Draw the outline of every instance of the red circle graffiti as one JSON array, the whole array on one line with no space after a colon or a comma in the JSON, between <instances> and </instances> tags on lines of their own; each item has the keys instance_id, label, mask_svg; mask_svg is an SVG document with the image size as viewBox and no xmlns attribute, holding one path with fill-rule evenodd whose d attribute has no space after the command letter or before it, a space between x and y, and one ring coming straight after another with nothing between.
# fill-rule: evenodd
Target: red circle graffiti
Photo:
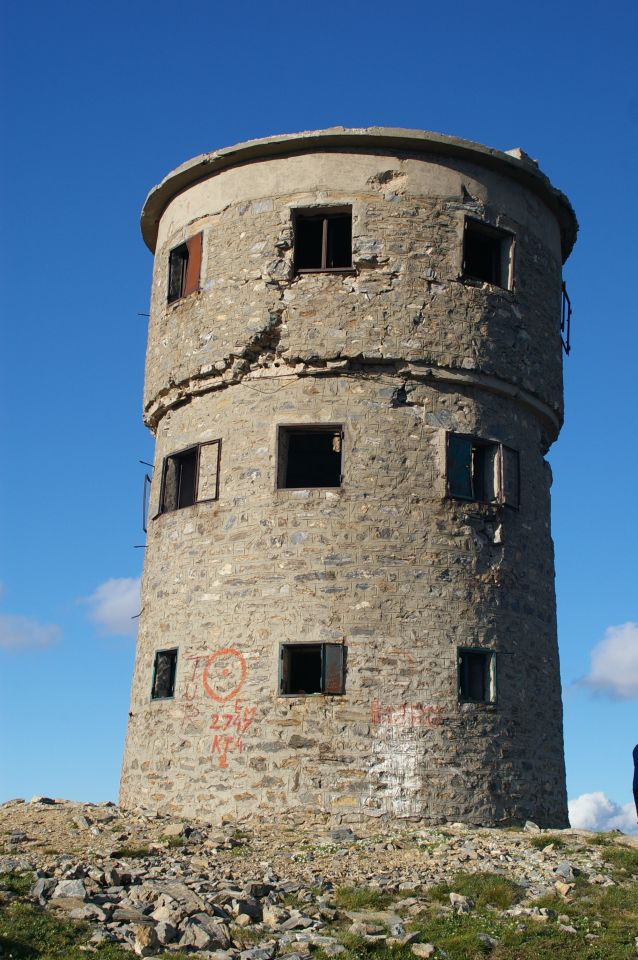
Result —
<instances>
[{"instance_id":1,"label":"red circle graffiti","mask_svg":"<svg viewBox=\"0 0 638 960\"><path fill-rule=\"evenodd\" d=\"M246 663L244 658L237 650L230 648L226 648L218 651L209 657L203 672L203 685L207 695L216 701L221 703L226 702L235 698L239 692L244 682L246 675ZM220 691L215 689L216 685L214 678L209 678L209 673L217 661L223 657L230 657L237 661L239 665L239 678L238 682L233 689L226 693ZM226 666L220 672L224 678L230 674L230 667Z\"/></svg>"}]
</instances>

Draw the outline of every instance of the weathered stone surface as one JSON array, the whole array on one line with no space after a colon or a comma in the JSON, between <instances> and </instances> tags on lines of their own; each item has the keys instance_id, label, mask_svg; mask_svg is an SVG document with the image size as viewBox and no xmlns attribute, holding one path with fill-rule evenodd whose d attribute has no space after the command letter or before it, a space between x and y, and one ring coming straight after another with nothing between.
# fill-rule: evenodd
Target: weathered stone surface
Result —
<instances>
[{"instance_id":1,"label":"weathered stone surface","mask_svg":"<svg viewBox=\"0 0 638 960\"><path fill-rule=\"evenodd\" d=\"M379 131L357 146L289 155L249 155L175 193L158 207L145 392L145 418L157 439L136 663L121 792L122 802L185 817L288 810L329 814L340 828L378 818L437 822L567 824L549 508L550 471L542 456L558 433L562 416L562 375L559 324L562 255L574 226L569 208L527 160L454 144L454 155L430 154L427 137L385 139L383 157L378 155ZM521 508L447 497L446 436L451 432L503 444L520 456ZM343 427L341 486L278 490L278 426L332 423ZM345 208L352 210L352 270L300 274L295 267L295 211ZM279 696L280 644L337 644L347 648L344 695ZM499 285L463 276L464 230L469 217L516 236L515 272ZM165 457L219 439L222 446L200 447L198 503L161 513L160 494ZM477 646L496 653L496 701L458 703L458 649ZM198 289L167 304L169 252L201 232L203 247ZM156 650L178 649L174 697L150 700Z\"/></svg>"},{"instance_id":2,"label":"weathered stone surface","mask_svg":"<svg viewBox=\"0 0 638 960\"><path fill-rule=\"evenodd\" d=\"M53 893L53 897L58 898L72 898L84 900L87 895L86 887L83 881L78 879L66 879L58 882Z\"/></svg>"},{"instance_id":3,"label":"weathered stone surface","mask_svg":"<svg viewBox=\"0 0 638 960\"><path fill-rule=\"evenodd\" d=\"M412 943L411 950L414 955L421 958L430 958L436 953L436 949L434 945L430 943Z\"/></svg>"}]
</instances>

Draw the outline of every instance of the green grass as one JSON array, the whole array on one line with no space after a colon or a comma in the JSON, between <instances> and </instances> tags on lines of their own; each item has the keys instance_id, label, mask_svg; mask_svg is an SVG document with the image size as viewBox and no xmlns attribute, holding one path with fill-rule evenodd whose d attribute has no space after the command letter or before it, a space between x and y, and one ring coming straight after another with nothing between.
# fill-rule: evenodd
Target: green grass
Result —
<instances>
[{"instance_id":1,"label":"green grass","mask_svg":"<svg viewBox=\"0 0 638 960\"><path fill-rule=\"evenodd\" d=\"M556 919L542 921L526 916L514 917L505 916L485 903L465 916L442 910L437 903L431 903L418 920L409 925L419 936L420 942L429 942L447 954L448 960L480 960L488 956L493 960L630 960L635 958L634 938L638 927L638 900L635 887L600 888L583 885L583 895L567 902L556 896L546 897L536 905L550 907L558 914L567 916L576 933L561 930ZM339 956L341 960L406 960L412 956L410 947L390 947L386 944L375 943L334 928L331 932L346 948L346 953ZM508 890L508 897L501 886L495 887L483 877L480 886L471 887L468 881L477 878L466 874L454 888L479 900L505 899L513 895L518 897L519 891ZM480 940L479 934L486 934L499 942L492 950ZM587 934L594 934L599 939L587 940ZM315 956L316 960L324 960L320 950ZM594 926L594 920L600 920L601 926Z\"/></svg>"},{"instance_id":2,"label":"green grass","mask_svg":"<svg viewBox=\"0 0 638 960\"><path fill-rule=\"evenodd\" d=\"M161 841L166 843L169 848L179 848L184 846L186 842L185 838L181 836L167 836L165 835L160 838Z\"/></svg>"},{"instance_id":3,"label":"green grass","mask_svg":"<svg viewBox=\"0 0 638 960\"><path fill-rule=\"evenodd\" d=\"M26 903L16 901L0 911L0 957L15 960L85 960L89 956L104 960L131 960L131 953L114 944L99 945L94 953L88 954L80 948L90 939L91 931L88 925L65 920Z\"/></svg>"},{"instance_id":4,"label":"green grass","mask_svg":"<svg viewBox=\"0 0 638 960\"><path fill-rule=\"evenodd\" d=\"M557 849L561 849L567 846L564 840L558 836L550 835L543 835L539 836L533 836L530 840L530 845L538 850L542 850L547 846L551 844Z\"/></svg>"},{"instance_id":5,"label":"green grass","mask_svg":"<svg viewBox=\"0 0 638 960\"><path fill-rule=\"evenodd\" d=\"M133 859L146 857L151 855L150 847L141 847L125 846L112 851L112 859Z\"/></svg>"},{"instance_id":6,"label":"green grass","mask_svg":"<svg viewBox=\"0 0 638 960\"><path fill-rule=\"evenodd\" d=\"M34 875L30 872L20 874L12 872L0 874L0 889L23 896L26 896L33 885L34 881Z\"/></svg>"},{"instance_id":7,"label":"green grass","mask_svg":"<svg viewBox=\"0 0 638 960\"><path fill-rule=\"evenodd\" d=\"M387 893L375 888L367 887L344 886L337 889L335 895L336 907L345 910L383 910L394 900L398 899L397 894ZM408 896L408 892L401 896Z\"/></svg>"},{"instance_id":8,"label":"green grass","mask_svg":"<svg viewBox=\"0 0 638 960\"><path fill-rule=\"evenodd\" d=\"M449 902L449 893L454 892L471 898L477 907L493 906L502 909L506 909L522 899L525 893L523 889L507 877L492 873L485 872L476 874L464 873L459 873L450 882L436 885L427 889L427 893L430 898L444 902Z\"/></svg>"},{"instance_id":9,"label":"green grass","mask_svg":"<svg viewBox=\"0 0 638 960\"><path fill-rule=\"evenodd\" d=\"M613 846L605 846L602 852L602 857L611 868L611 874L614 880L618 882L622 882L631 879L632 875L638 875L638 850L616 845Z\"/></svg>"}]
</instances>

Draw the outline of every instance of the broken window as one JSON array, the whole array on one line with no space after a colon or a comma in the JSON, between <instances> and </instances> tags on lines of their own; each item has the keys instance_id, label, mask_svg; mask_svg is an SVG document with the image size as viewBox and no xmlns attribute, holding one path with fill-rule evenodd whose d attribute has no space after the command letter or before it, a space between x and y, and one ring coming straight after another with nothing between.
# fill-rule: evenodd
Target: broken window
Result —
<instances>
[{"instance_id":1,"label":"broken window","mask_svg":"<svg viewBox=\"0 0 638 960\"><path fill-rule=\"evenodd\" d=\"M496 657L494 652L469 648L458 650L458 686L460 702L471 702L490 703L496 700L496 680L495 671Z\"/></svg>"},{"instance_id":2,"label":"broken window","mask_svg":"<svg viewBox=\"0 0 638 960\"><path fill-rule=\"evenodd\" d=\"M151 696L151 699L161 699L172 698L174 694L176 673L177 653L177 649L157 651L155 656Z\"/></svg>"},{"instance_id":3,"label":"broken window","mask_svg":"<svg viewBox=\"0 0 638 960\"><path fill-rule=\"evenodd\" d=\"M278 427L278 453L277 488L340 487L342 480L342 454L343 432L341 425L314 425L304 426Z\"/></svg>"},{"instance_id":4,"label":"broken window","mask_svg":"<svg viewBox=\"0 0 638 960\"><path fill-rule=\"evenodd\" d=\"M518 508L520 500L519 487L519 456L517 451L500 443L464 435L447 433L447 494L450 498L490 503L498 503Z\"/></svg>"},{"instance_id":5,"label":"broken window","mask_svg":"<svg viewBox=\"0 0 638 960\"><path fill-rule=\"evenodd\" d=\"M164 458L159 513L166 513L199 503L219 499L219 480L221 449L221 439L202 443L168 456Z\"/></svg>"},{"instance_id":6,"label":"broken window","mask_svg":"<svg viewBox=\"0 0 638 960\"><path fill-rule=\"evenodd\" d=\"M342 270L352 269L352 212L340 210L308 213L297 213L294 222L294 259L296 272Z\"/></svg>"},{"instance_id":7,"label":"broken window","mask_svg":"<svg viewBox=\"0 0 638 960\"><path fill-rule=\"evenodd\" d=\"M511 267L513 243L512 234L475 220L465 219L462 274L464 278L485 282L511 290Z\"/></svg>"},{"instance_id":8,"label":"broken window","mask_svg":"<svg viewBox=\"0 0 638 960\"><path fill-rule=\"evenodd\" d=\"M283 644L280 649L279 693L285 695L307 695L316 694L335 695L344 693L345 649L342 644L325 643L327 644Z\"/></svg>"},{"instance_id":9,"label":"broken window","mask_svg":"<svg viewBox=\"0 0 638 960\"><path fill-rule=\"evenodd\" d=\"M168 303L171 303L200 289L200 275L202 252L202 244L203 234L199 233L182 244L170 251L169 258Z\"/></svg>"}]
</instances>

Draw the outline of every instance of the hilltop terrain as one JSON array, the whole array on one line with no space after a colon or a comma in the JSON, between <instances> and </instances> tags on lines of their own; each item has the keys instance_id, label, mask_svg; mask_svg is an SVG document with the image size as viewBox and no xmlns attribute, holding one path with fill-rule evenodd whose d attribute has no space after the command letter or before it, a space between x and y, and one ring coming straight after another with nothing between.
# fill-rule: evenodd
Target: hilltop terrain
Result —
<instances>
[{"instance_id":1,"label":"hilltop terrain","mask_svg":"<svg viewBox=\"0 0 638 960\"><path fill-rule=\"evenodd\" d=\"M4 960L74 960L91 955L106 960L135 956L173 958L190 954L216 960L306 960L369 958L373 960L410 960L415 957L467 960L489 956L495 960L567 958L574 960L615 960L638 956L638 837L570 830L543 831L529 822L524 829L478 829L455 823L428 829L414 823L389 825L377 823L354 830L314 817L283 816L277 823L256 817L215 825L123 810L111 804L87 804L38 797L27 803L19 799L0 806L0 957Z\"/></svg>"}]
</instances>

